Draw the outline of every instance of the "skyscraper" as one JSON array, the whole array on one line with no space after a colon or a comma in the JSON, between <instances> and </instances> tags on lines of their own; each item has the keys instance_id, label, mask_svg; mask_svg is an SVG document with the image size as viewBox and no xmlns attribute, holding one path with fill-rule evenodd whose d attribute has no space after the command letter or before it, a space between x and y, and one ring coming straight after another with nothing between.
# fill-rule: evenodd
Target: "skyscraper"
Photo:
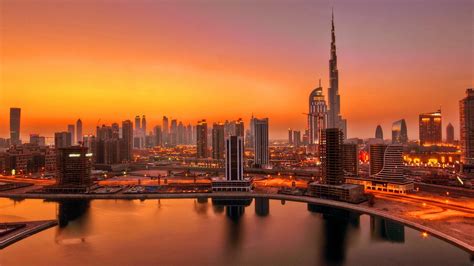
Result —
<instances>
[{"instance_id":1,"label":"skyscraper","mask_svg":"<svg viewBox=\"0 0 474 266\"><path fill-rule=\"evenodd\" d=\"M470 88L466 90L466 97L460 101L460 133L461 155L461 162L465 165L474 165L474 88Z\"/></svg>"},{"instance_id":2,"label":"skyscraper","mask_svg":"<svg viewBox=\"0 0 474 266\"><path fill-rule=\"evenodd\" d=\"M294 147L300 147L302 143L301 136L301 131L293 131L293 143Z\"/></svg>"},{"instance_id":3,"label":"skyscraper","mask_svg":"<svg viewBox=\"0 0 474 266\"><path fill-rule=\"evenodd\" d=\"M91 155L88 151L88 147L73 146L72 147L60 148L57 154L57 186L63 189L69 188L69 190L63 192L85 192L90 185L92 185L91 172Z\"/></svg>"},{"instance_id":4,"label":"skyscraper","mask_svg":"<svg viewBox=\"0 0 474 266\"><path fill-rule=\"evenodd\" d=\"M319 83L319 87L315 89L310 93L309 98L308 128L309 132L309 144L319 144L320 140L320 134L322 130L326 129L327 123L327 107L324 95L323 94L323 89L321 86L321 80Z\"/></svg>"},{"instance_id":5,"label":"skyscraper","mask_svg":"<svg viewBox=\"0 0 474 266\"><path fill-rule=\"evenodd\" d=\"M376 144L370 146L370 175L379 178L386 180L404 180L403 168L404 170L403 155L403 146L398 144L387 145L381 144Z\"/></svg>"},{"instance_id":6,"label":"skyscraper","mask_svg":"<svg viewBox=\"0 0 474 266\"><path fill-rule=\"evenodd\" d=\"M73 146L76 142L75 135L75 125L73 124L71 124L67 126L67 130L70 134L71 138L71 143Z\"/></svg>"},{"instance_id":7,"label":"skyscraper","mask_svg":"<svg viewBox=\"0 0 474 266\"><path fill-rule=\"evenodd\" d=\"M397 121L392 124L392 143L395 144L407 144L408 142L407 126L406 125L405 119L402 119Z\"/></svg>"},{"instance_id":8,"label":"skyscraper","mask_svg":"<svg viewBox=\"0 0 474 266\"><path fill-rule=\"evenodd\" d=\"M138 114L135 118L135 130L138 132L141 128L141 122L140 117Z\"/></svg>"},{"instance_id":9,"label":"skyscraper","mask_svg":"<svg viewBox=\"0 0 474 266\"><path fill-rule=\"evenodd\" d=\"M293 145L294 141L293 143L293 131L290 127L288 130L288 145L291 145L289 146Z\"/></svg>"},{"instance_id":10,"label":"skyscraper","mask_svg":"<svg viewBox=\"0 0 474 266\"><path fill-rule=\"evenodd\" d=\"M20 138L21 110L20 108L10 108L10 141L12 145L17 145L21 144Z\"/></svg>"},{"instance_id":11,"label":"skyscraper","mask_svg":"<svg viewBox=\"0 0 474 266\"><path fill-rule=\"evenodd\" d=\"M207 124L206 120L201 120L200 122L199 120L196 128L197 152L197 158L207 158L208 156L207 128Z\"/></svg>"},{"instance_id":12,"label":"skyscraper","mask_svg":"<svg viewBox=\"0 0 474 266\"><path fill-rule=\"evenodd\" d=\"M255 167L265 167L269 166L269 122L268 118L261 119L253 118L254 134L253 139L254 137L254 163Z\"/></svg>"},{"instance_id":13,"label":"skyscraper","mask_svg":"<svg viewBox=\"0 0 474 266\"><path fill-rule=\"evenodd\" d=\"M242 137L238 136L230 136L225 143L226 147L225 173L227 180L243 180L243 165L244 159L243 155L244 151L243 146L243 141Z\"/></svg>"},{"instance_id":14,"label":"skyscraper","mask_svg":"<svg viewBox=\"0 0 474 266\"><path fill-rule=\"evenodd\" d=\"M441 110L436 111L436 112L420 114L419 117L419 131L420 145L436 145L442 143L442 119Z\"/></svg>"},{"instance_id":15,"label":"skyscraper","mask_svg":"<svg viewBox=\"0 0 474 266\"><path fill-rule=\"evenodd\" d=\"M334 185L340 185L344 183L344 177L343 144L343 135L342 131L338 128L329 128L323 131L322 131L320 148L321 170L324 185L325 184Z\"/></svg>"},{"instance_id":16,"label":"skyscraper","mask_svg":"<svg viewBox=\"0 0 474 266\"><path fill-rule=\"evenodd\" d=\"M146 117L145 115L142 116L141 125L141 130L143 135L146 135L147 130L147 126Z\"/></svg>"},{"instance_id":17,"label":"skyscraper","mask_svg":"<svg viewBox=\"0 0 474 266\"><path fill-rule=\"evenodd\" d=\"M70 147L72 144L71 140L72 140L70 132L56 132L54 135L54 139L55 147L56 149Z\"/></svg>"},{"instance_id":18,"label":"skyscraper","mask_svg":"<svg viewBox=\"0 0 474 266\"><path fill-rule=\"evenodd\" d=\"M454 128L452 124L450 123L449 123L446 128L446 143L449 144L453 144L454 142Z\"/></svg>"},{"instance_id":19,"label":"skyscraper","mask_svg":"<svg viewBox=\"0 0 474 266\"><path fill-rule=\"evenodd\" d=\"M224 159L224 155L225 149L224 145L225 141L224 134L224 124L220 123L215 123L213 124L212 133L212 158L217 160L221 160Z\"/></svg>"},{"instance_id":20,"label":"skyscraper","mask_svg":"<svg viewBox=\"0 0 474 266\"><path fill-rule=\"evenodd\" d=\"M163 116L162 129L163 130L162 133L163 133L162 135L163 141L162 139L163 145L164 146L168 146L169 142L169 121L167 117L165 116Z\"/></svg>"},{"instance_id":21,"label":"skyscraper","mask_svg":"<svg viewBox=\"0 0 474 266\"><path fill-rule=\"evenodd\" d=\"M76 132L77 142L80 143L78 142L83 142L83 127L81 119L78 119L76 123Z\"/></svg>"},{"instance_id":22,"label":"skyscraper","mask_svg":"<svg viewBox=\"0 0 474 266\"><path fill-rule=\"evenodd\" d=\"M178 143L178 126L176 118L171 120L170 132L168 138L170 147L171 146L176 146Z\"/></svg>"},{"instance_id":23,"label":"skyscraper","mask_svg":"<svg viewBox=\"0 0 474 266\"><path fill-rule=\"evenodd\" d=\"M157 146L162 146L162 131L161 126L158 125L154 127L154 145Z\"/></svg>"},{"instance_id":24,"label":"skyscraper","mask_svg":"<svg viewBox=\"0 0 474 266\"><path fill-rule=\"evenodd\" d=\"M132 161L133 157L133 124L130 120L126 120L122 122L122 136L120 148L121 158L122 161Z\"/></svg>"},{"instance_id":25,"label":"skyscraper","mask_svg":"<svg viewBox=\"0 0 474 266\"><path fill-rule=\"evenodd\" d=\"M381 126L382 125L378 125L376 129L375 136L376 139L383 139L381 140L385 139L383 137L383 130Z\"/></svg>"},{"instance_id":26,"label":"skyscraper","mask_svg":"<svg viewBox=\"0 0 474 266\"><path fill-rule=\"evenodd\" d=\"M339 80L337 64L336 44L335 35L334 19L334 15L332 13L332 17L331 40L331 56L329 62L329 70L330 86L328 90L328 98L329 106L328 115L328 119L327 128L338 128L342 130L344 138L347 138L347 120L343 119L340 113L341 106L340 102L339 87Z\"/></svg>"},{"instance_id":27,"label":"skyscraper","mask_svg":"<svg viewBox=\"0 0 474 266\"><path fill-rule=\"evenodd\" d=\"M244 121L243 122L242 118L239 118L236 122L235 135L238 136L242 137L242 141L245 134Z\"/></svg>"},{"instance_id":28,"label":"skyscraper","mask_svg":"<svg viewBox=\"0 0 474 266\"><path fill-rule=\"evenodd\" d=\"M358 174L359 165L358 146L357 144L348 143L343 145L343 160L344 174L346 175L353 176L357 176Z\"/></svg>"}]
</instances>

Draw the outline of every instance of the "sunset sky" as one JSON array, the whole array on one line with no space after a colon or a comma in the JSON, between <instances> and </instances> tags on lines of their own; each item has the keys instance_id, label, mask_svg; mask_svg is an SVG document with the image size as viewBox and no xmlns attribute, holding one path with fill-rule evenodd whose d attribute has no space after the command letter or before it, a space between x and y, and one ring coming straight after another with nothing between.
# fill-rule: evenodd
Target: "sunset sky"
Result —
<instances>
[{"instance_id":1,"label":"sunset sky","mask_svg":"<svg viewBox=\"0 0 474 266\"><path fill-rule=\"evenodd\" d=\"M8 137L9 107L22 107L22 136L25 141L30 132L51 136L55 131L66 130L66 125L80 118L84 121L85 133L93 132L99 118L100 124L132 119L138 114L147 116L149 128L160 123L163 115L194 124L204 117L211 122L244 118L248 128L248 120L253 112L257 117L270 117L270 138L285 138L288 127L304 130L307 118L301 113L308 112L308 96L320 77L327 96L331 7L334 6L342 114L348 119L348 137L373 137L377 124L382 124L386 138L390 138L391 122L403 118L408 121L409 138L418 138L417 114L442 108L444 126L451 121L459 134L459 100L464 97L466 88L474 86L473 0L315 0L311 1L231 0L120 1L110 0L0 0L0 137Z\"/></svg>"}]
</instances>

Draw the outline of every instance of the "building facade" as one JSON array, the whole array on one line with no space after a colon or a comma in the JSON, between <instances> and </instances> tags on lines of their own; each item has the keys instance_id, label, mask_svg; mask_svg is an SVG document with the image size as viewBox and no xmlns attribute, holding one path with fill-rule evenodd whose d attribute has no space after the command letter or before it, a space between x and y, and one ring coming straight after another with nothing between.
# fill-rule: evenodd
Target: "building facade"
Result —
<instances>
[{"instance_id":1,"label":"building facade","mask_svg":"<svg viewBox=\"0 0 474 266\"><path fill-rule=\"evenodd\" d=\"M213 124L212 133L212 158L216 160L223 160L224 158L225 146L224 148L225 143L224 132L224 124L220 123L215 123Z\"/></svg>"},{"instance_id":2,"label":"building facade","mask_svg":"<svg viewBox=\"0 0 474 266\"><path fill-rule=\"evenodd\" d=\"M323 89L319 83L319 87L315 89L310 93L309 98L308 128L309 132L309 145L318 145L320 142L320 137L322 130L326 129L327 123L327 107L324 95L323 94Z\"/></svg>"},{"instance_id":3,"label":"building facade","mask_svg":"<svg viewBox=\"0 0 474 266\"><path fill-rule=\"evenodd\" d=\"M208 129L206 120L200 120L202 121L198 121L198 123L196 127L196 137L197 143L196 141L197 149L197 158L207 158L208 156L208 148L207 133Z\"/></svg>"},{"instance_id":4,"label":"building facade","mask_svg":"<svg viewBox=\"0 0 474 266\"><path fill-rule=\"evenodd\" d=\"M269 149L269 119L267 118L260 119L254 118L253 122L254 140L254 166L256 167L263 168L268 167L270 162Z\"/></svg>"},{"instance_id":5,"label":"building facade","mask_svg":"<svg viewBox=\"0 0 474 266\"><path fill-rule=\"evenodd\" d=\"M19 108L10 108L10 144L13 145L17 145L21 144L20 135L21 115L21 109Z\"/></svg>"},{"instance_id":6,"label":"building facade","mask_svg":"<svg viewBox=\"0 0 474 266\"><path fill-rule=\"evenodd\" d=\"M442 117L441 110L436 111L436 112L420 114L419 117L419 133L420 145L424 146L429 145L427 146L434 145L438 145L442 143Z\"/></svg>"},{"instance_id":7,"label":"building facade","mask_svg":"<svg viewBox=\"0 0 474 266\"><path fill-rule=\"evenodd\" d=\"M466 89L466 97L460 101L460 133L461 155L461 163L465 165L474 165L474 88Z\"/></svg>"},{"instance_id":8,"label":"building facade","mask_svg":"<svg viewBox=\"0 0 474 266\"><path fill-rule=\"evenodd\" d=\"M392 143L395 144L407 144L408 142L408 138L407 127L405 119L400 119L402 120L395 121L392 125Z\"/></svg>"}]
</instances>

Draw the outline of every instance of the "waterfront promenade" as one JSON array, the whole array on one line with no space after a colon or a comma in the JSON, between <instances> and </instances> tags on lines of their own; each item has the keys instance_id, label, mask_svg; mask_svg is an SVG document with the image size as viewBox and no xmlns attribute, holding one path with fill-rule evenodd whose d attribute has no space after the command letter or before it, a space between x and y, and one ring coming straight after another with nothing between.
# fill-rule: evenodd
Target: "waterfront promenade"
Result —
<instances>
[{"instance_id":1,"label":"waterfront promenade","mask_svg":"<svg viewBox=\"0 0 474 266\"><path fill-rule=\"evenodd\" d=\"M170 199L211 198L265 198L277 200L300 202L344 209L370 215L378 216L398 222L421 231L420 235L425 237L432 236L442 239L455 245L469 252L474 256L474 227L472 224L474 217L474 211L469 214L461 214L467 219L457 225L450 222L428 219L421 219L408 215L411 211L404 211L405 203L382 198L378 199L374 207L370 207L367 203L359 204L353 204L342 202L305 196L299 196L268 193L242 192L194 193L152 194L125 194L121 193L113 194L47 194L19 193L12 192L0 192L0 197L5 197L13 199L39 199L54 200L75 199L79 200L106 199L140 200L153 199ZM435 210L439 207L434 205ZM433 208L428 211L433 212Z\"/></svg>"}]
</instances>

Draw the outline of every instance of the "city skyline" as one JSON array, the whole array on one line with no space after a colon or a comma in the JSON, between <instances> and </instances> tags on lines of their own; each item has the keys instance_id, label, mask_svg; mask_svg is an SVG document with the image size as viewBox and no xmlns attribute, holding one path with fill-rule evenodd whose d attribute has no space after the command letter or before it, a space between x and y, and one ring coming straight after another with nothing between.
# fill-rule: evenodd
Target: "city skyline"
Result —
<instances>
[{"instance_id":1,"label":"city skyline","mask_svg":"<svg viewBox=\"0 0 474 266\"><path fill-rule=\"evenodd\" d=\"M84 124L84 134L93 133L96 125L107 124L133 118L135 114L146 115L150 126L161 125L161 117L165 114L178 118L186 124L205 119L210 123L241 118L248 122L251 115L270 118L270 139L286 139L288 128L305 131L307 120L301 113L307 112L306 99L321 77L324 95L328 95L328 62L330 54L331 3L324 1L316 3L303 2L293 5L285 12L281 3L259 4L257 11L269 7L268 13L275 15L275 25L268 25L266 16L259 16L242 4L217 4L206 6L143 3L129 10L131 16L143 15L143 20L134 21L126 30L119 30L120 23L115 16L124 12L129 3L121 5L94 4L93 8L86 3L55 6L50 4L22 3L21 8L11 1L4 1L2 7L3 36L7 42L3 45L1 56L3 62L0 103L0 136L8 137L8 113L10 107L20 107L22 111L21 138L25 139L31 132L51 136L55 132L64 130L80 117ZM409 139L418 139L418 115L442 108L444 124L452 123L455 129L455 138L459 139L459 123L458 100L463 97L465 89L472 86L472 60L468 61L471 41L460 20L469 20L468 1L457 1L456 6L444 1L430 1L432 8L426 11L421 3L399 4L373 3L367 11L345 2L334 3L335 21L337 33L338 67L341 71L340 84L342 116L348 119L348 137L373 137L374 128L381 123L384 132L389 132L392 122L403 118L407 119ZM176 12L181 8L191 21L202 25L203 36L192 33L177 21ZM153 12L162 12L163 8L176 16L169 19L176 31L164 28L164 21L152 18ZM386 15L394 6L406 15L398 26L391 25L396 17ZM33 21L41 19L43 23L23 23L20 11L30 14ZM372 22L348 12L354 8L364 14L370 11ZM92 11L108 7L112 8L102 19ZM432 29L446 29L446 40L440 40ZM192 41L193 45L180 42L175 52L169 47L171 41ZM131 34L130 43L119 45L114 38L120 40L127 34ZM89 17L99 27L90 29L83 16ZM243 17L256 24L254 28L244 27ZM144 43L152 40L163 52ZM430 95L430 100L420 102L418 98ZM194 48L211 47L195 54ZM297 13L299 17L288 26L287 19L294 19ZM61 36L54 35L52 29L61 30ZM230 17L221 21L218 12ZM143 52L133 52L131 48L144 48ZM397 37L397 47L388 44ZM67 15L79 19L75 25ZM233 13L231 7L247 12ZM97 40L86 40L88 36L96 36ZM158 34L155 29L163 29L165 34ZM59 20L64 26L50 24ZM408 64L414 55L417 62ZM212 23L218 20L223 22L218 26ZM42 11L32 14L34 7ZM274 49L264 50L270 43ZM20 41L33 44L17 45ZM107 30L107 35L101 35L101 30ZM38 92L45 98L39 101ZM59 8L63 12L51 14ZM139 29L141 34L132 32Z\"/></svg>"}]
</instances>

